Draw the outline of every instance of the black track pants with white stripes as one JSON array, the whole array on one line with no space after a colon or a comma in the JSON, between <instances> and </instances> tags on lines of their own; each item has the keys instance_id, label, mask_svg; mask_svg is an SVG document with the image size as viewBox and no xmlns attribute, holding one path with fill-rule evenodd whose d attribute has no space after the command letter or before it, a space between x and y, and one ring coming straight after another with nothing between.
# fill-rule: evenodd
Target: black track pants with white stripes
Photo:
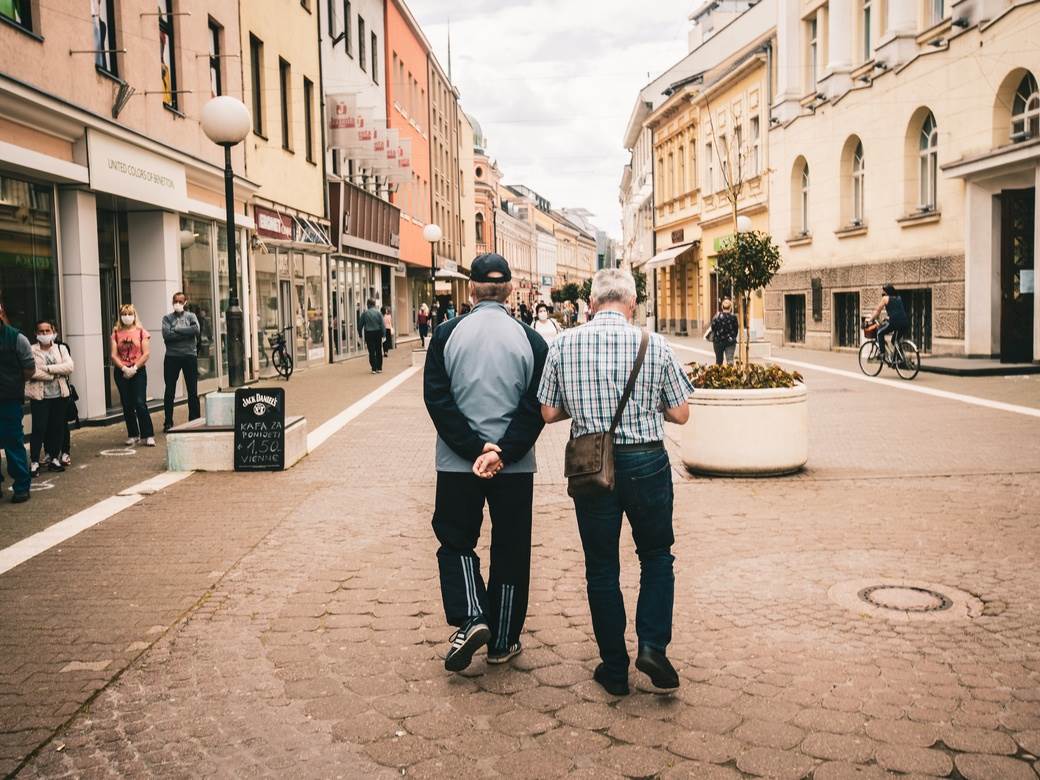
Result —
<instances>
[{"instance_id":1,"label":"black track pants with white stripes","mask_svg":"<svg viewBox=\"0 0 1040 780\"><path fill-rule=\"evenodd\" d=\"M438 472L433 528L440 545L437 553L443 602L447 623L460 627L473 616L484 615L492 631L491 648L503 650L518 640L526 617L530 574L533 487L533 474L501 474L487 481L469 473ZM480 571L480 560L475 551L483 521L485 502L489 508L491 523L490 573L486 587Z\"/></svg>"}]
</instances>

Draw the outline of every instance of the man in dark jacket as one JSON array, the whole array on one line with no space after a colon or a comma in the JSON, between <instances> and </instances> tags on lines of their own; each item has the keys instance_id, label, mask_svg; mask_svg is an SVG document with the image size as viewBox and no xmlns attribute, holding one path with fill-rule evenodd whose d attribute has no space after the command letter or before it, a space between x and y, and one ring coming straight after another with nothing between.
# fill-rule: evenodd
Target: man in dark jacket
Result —
<instances>
[{"instance_id":1,"label":"man in dark jacket","mask_svg":"<svg viewBox=\"0 0 1040 780\"><path fill-rule=\"evenodd\" d=\"M28 457L25 449L23 423L23 406L25 398L25 382L33 376L35 369L35 362L28 339L16 329L10 325L4 307L0 303L0 446L5 450L9 474L14 483L13 503L21 503L29 500L31 480Z\"/></svg>"},{"instance_id":2,"label":"man in dark jacket","mask_svg":"<svg viewBox=\"0 0 1040 780\"><path fill-rule=\"evenodd\" d=\"M187 299L185 293L178 291L172 296L173 311L162 317L162 333L166 350L164 360L164 379L165 383L163 432L167 432L173 428L173 413L177 381L183 372L188 406L189 421L199 418L201 414L198 392L198 344L201 333L200 322L194 313L186 309Z\"/></svg>"},{"instance_id":3,"label":"man in dark jacket","mask_svg":"<svg viewBox=\"0 0 1040 780\"><path fill-rule=\"evenodd\" d=\"M383 315L378 308L374 299L368 299L367 304L368 309L359 316L359 329L363 332L366 346L368 351L371 370L373 374L381 373L383 365L383 341L385 334L385 324Z\"/></svg>"},{"instance_id":4,"label":"man in dark jacket","mask_svg":"<svg viewBox=\"0 0 1040 780\"><path fill-rule=\"evenodd\" d=\"M535 443L544 425L536 395L547 352L546 343L534 330L511 317L504 304L512 294L511 271L505 259L495 253L476 257L471 267L470 295L476 305L470 313L440 324L431 339L425 366L424 400L438 433L436 456L437 484L433 527L440 545L438 556L443 603L448 623L457 627L444 664L449 671L462 671L479 648L489 643L488 663L504 663L521 652L520 635L526 615L529 583ZM485 586L475 548L479 538L485 503L489 506L492 524L490 574Z\"/></svg>"}]
</instances>

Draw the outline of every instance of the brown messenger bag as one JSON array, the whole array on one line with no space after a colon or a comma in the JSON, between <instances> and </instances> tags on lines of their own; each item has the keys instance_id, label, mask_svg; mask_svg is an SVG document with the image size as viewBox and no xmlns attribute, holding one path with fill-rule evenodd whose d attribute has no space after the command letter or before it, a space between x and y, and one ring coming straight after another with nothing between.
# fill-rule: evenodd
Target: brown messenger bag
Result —
<instances>
[{"instance_id":1,"label":"brown messenger bag","mask_svg":"<svg viewBox=\"0 0 1040 780\"><path fill-rule=\"evenodd\" d=\"M615 485L614 448L614 435L633 390L645 358L650 335L643 331L638 353L615 415L607 432L591 433L571 439L567 445L565 455L565 475L568 480L568 493L572 498L593 497L611 492Z\"/></svg>"}]
</instances>

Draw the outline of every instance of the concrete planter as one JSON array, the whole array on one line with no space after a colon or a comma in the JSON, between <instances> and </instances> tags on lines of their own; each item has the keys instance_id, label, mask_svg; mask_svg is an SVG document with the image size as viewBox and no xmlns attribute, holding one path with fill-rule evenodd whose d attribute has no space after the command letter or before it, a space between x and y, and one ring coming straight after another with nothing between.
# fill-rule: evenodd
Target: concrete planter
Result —
<instances>
[{"instance_id":1,"label":"concrete planter","mask_svg":"<svg viewBox=\"0 0 1040 780\"><path fill-rule=\"evenodd\" d=\"M792 388L733 390L698 389L689 400L691 413L682 433L682 458L688 470L706 475L755 477L781 475L796 472L805 465L808 455L807 390L803 383Z\"/></svg>"}]
</instances>

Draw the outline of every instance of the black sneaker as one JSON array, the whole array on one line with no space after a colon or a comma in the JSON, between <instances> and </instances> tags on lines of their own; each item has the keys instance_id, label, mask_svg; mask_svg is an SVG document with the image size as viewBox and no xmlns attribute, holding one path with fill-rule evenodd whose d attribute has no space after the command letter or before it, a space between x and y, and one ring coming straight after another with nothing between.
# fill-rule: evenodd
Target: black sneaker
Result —
<instances>
[{"instance_id":1,"label":"black sneaker","mask_svg":"<svg viewBox=\"0 0 1040 780\"><path fill-rule=\"evenodd\" d=\"M38 462L30 462L30 472L31 478L36 478L39 474L39 469L40 467Z\"/></svg>"},{"instance_id":2,"label":"black sneaker","mask_svg":"<svg viewBox=\"0 0 1040 780\"><path fill-rule=\"evenodd\" d=\"M672 690L678 688L680 684L678 675L664 653L648 647L640 648L635 664L636 668L648 676L655 687L664 690Z\"/></svg>"},{"instance_id":3,"label":"black sneaker","mask_svg":"<svg viewBox=\"0 0 1040 780\"><path fill-rule=\"evenodd\" d=\"M48 470L52 472L65 472L65 467L58 458L54 458L49 461L48 466Z\"/></svg>"},{"instance_id":4,"label":"black sneaker","mask_svg":"<svg viewBox=\"0 0 1040 780\"><path fill-rule=\"evenodd\" d=\"M504 664L521 653L523 649L519 641L509 645L505 650L493 650L489 649L487 656L487 662L490 664Z\"/></svg>"},{"instance_id":5,"label":"black sneaker","mask_svg":"<svg viewBox=\"0 0 1040 780\"><path fill-rule=\"evenodd\" d=\"M630 692L629 686L627 680L620 680L610 677L605 664L601 663L597 667L594 672L594 680L604 688L610 694L616 696L627 696Z\"/></svg>"},{"instance_id":6,"label":"black sneaker","mask_svg":"<svg viewBox=\"0 0 1040 780\"><path fill-rule=\"evenodd\" d=\"M28 492L21 493L15 492L12 497L11 502L16 504L21 503L27 502L30 498L30 493Z\"/></svg>"},{"instance_id":7,"label":"black sneaker","mask_svg":"<svg viewBox=\"0 0 1040 780\"><path fill-rule=\"evenodd\" d=\"M445 658L445 669L454 672L462 671L468 667L475 652L490 641L491 633L490 628L482 616L472 618L451 636L451 646Z\"/></svg>"}]
</instances>

